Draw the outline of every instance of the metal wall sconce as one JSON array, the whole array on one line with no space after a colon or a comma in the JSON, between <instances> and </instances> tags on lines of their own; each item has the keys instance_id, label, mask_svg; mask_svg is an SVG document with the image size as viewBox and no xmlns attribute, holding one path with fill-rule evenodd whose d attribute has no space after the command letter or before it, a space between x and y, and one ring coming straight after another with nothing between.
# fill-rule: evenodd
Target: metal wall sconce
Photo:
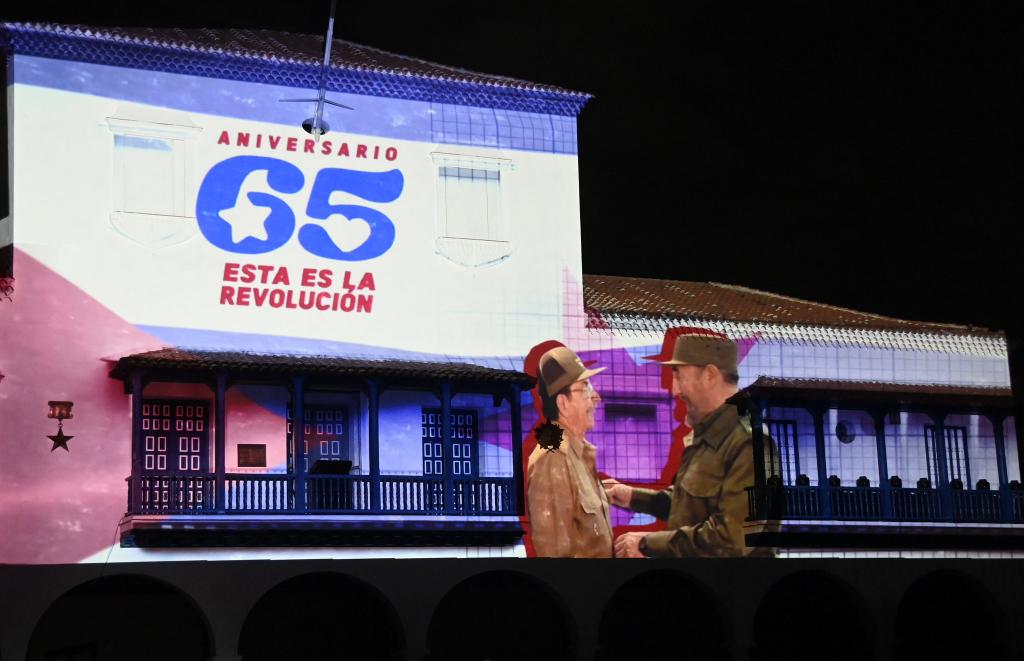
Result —
<instances>
[{"instance_id":1,"label":"metal wall sconce","mask_svg":"<svg viewBox=\"0 0 1024 661\"><path fill-rule=\"evenodd\" d=\"M74 437L63 434L63 420L73 418L72 410L73 402L67 401L48 401L49 409L48 418L58 420L58 433L47 437L54 443L51 452L60 447L69 452L67 442Z\"/></svg>"}]
</instances>

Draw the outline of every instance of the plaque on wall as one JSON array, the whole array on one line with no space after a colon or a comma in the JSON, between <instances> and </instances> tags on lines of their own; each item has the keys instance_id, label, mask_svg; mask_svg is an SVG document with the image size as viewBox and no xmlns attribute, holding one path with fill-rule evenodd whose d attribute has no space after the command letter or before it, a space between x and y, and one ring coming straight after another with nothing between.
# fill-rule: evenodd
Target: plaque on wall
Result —
<instances>
[{"instance_id":1,"label":"plaque on wall","mask_svg":"<svg viewBox=\"0 0 1024 661\"><path fill-rule=\"evenodd\" d=\"M237 463L238 467L266 467L266 444L238 444L238 459Z\"/></svg>"}]
</instances>

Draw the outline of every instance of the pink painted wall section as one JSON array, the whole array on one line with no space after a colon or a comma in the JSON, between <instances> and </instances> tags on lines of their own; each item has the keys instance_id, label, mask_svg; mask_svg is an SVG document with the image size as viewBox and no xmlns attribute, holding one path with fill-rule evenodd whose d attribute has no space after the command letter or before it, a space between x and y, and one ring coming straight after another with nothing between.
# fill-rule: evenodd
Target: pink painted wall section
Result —
<instances>
[{"instance_id":1,"label":"pink painted wall section","mask_svg":"<svg viewBox=\"0 0 1024 661\"><path fill-rule=\"evenodd\" d=\"M112 364L106 358L157 348L162 345L26 254L15 249L16 290L12 301L0 303L0 369L6 377L0 383L0 531L0 563L73 563L108 546L115 540L116 526L126 508L126 478L130 471L130 398L124 394L121 383L107 377ZM75 437L69 441L70 451L54 450L48 436L56 433L58 421L47 418L48 400L73 400L73 418L64 422L65 433Z\"/></svg>"}]
</instances>

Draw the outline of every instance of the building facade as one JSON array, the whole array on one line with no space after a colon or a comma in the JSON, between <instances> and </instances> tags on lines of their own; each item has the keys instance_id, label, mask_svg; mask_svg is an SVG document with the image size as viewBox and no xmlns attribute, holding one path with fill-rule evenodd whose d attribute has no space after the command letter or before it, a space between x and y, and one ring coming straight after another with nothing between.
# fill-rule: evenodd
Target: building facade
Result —
<instances>
[{"instance_id":1,"label":"building facade","mask_svg":"<svg viewBox=\"0 0 1024 661\"><path fill-rule=\"evenodd\" d=\"M741 347L741 373L763 467L750 491L750 540L791 554L852 553L934 554L962 548L981 555L1016 551L1021 527L1020 458L1011 408L1005 336L981 329L897 320L725 285L582 275L575 123L587 94L455 69L336 41L325 79L327 133L308 131L316 100L294 101L318 90L320 39L265 32L78 28L6 23L0 32L7 55L10 213L0 223L5 261L0 369L2 516L1 563L56 563L198 559L519 556L530 553L522 468L537 418L525 358L544 341L558 340L609 369L594 380L604 399L593 434L602 474L647 487L670 484L684 450L686 430L662 368L648 361L673 328L707 328L733 337ZM650 517L615 511L616 530L658 528ZM762 453L769 437L779 453Z\"/></svg>"}]
</instances>

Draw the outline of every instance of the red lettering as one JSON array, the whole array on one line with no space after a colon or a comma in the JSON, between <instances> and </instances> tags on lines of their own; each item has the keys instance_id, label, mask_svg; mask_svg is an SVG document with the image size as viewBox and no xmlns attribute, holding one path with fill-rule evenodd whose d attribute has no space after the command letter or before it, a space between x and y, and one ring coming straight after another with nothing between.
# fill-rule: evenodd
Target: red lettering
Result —
<instances>
[{"instance_id":1,"label":"red lettering","mask_svg":"<svg viewBox=\"0 0 1024 661\"><path fill-rule=\"evenodd\" d=\"M317 272L316 269L310 268L305 268L302 272L301 281L301 285L305 287L311 287L315 285L315 277Z\"/></svg>"},{"instance_id":2,"label":"red lettering","mask_svg":"<svg viewBox=\"0 0 1024 661\"><path fill-rule=\"evenodd\" d=\"M304 153L315 153L315 145L314 140L310 139L306 139L304 142Z\"/></svg>"},{"instance_id":3,"label":"red lettering","mask_svg":"<svg viewBox=\"0 0 1024 661\"><path fill-rule=\"evenodd\" d=\"M296 151L297 147L297 138L293 137L289 137L287 140L287 144L286 149L292 152Z\"/></svg>"},{"instance_id":4,"label":"red lettering","mask_svg":"<svg viewBox=\"0 0 1024 661\"><path fill-rule=\"evenodd\" d=\"M374 148L374 153L373 157L375 160L379 159L379 154L380 148L377 144Z\"/></svg>"},{"instance_id":5,"label":"red lettering","mask_svg":"<svg viewBox=\"0 0 1024 661\"><path fill-rule=\"evenodd\" d=\"M248 133L239 132L237 135L236 145L239 146L249 147L250 134Z\"/></svg>"},{"instance_id":6,"label":"red lettering","mask_svg":"<svg viewBox=\"0 0 1024 661\"><path fill-rule=\"evenodd\" d=\"M286 301L285 308L295 309L297 307L293 300L293 290L288 290L286 294Z\"/></svg>"},{"instance_id":7,"label":"red lettering","mask_svg":"<svg viewBox=\"0 0 1024 661\"><path fill-rule=\"evenodd\" d=\"M257 132L256 139L256 145L255 145L258 149L261 145L262 139L262 134L258 133Z\"/></svg>"},{"instance_id":8,"label":"red lettering","mask_svg":"<svg viewBox=\"0 0 1024 661\"><path fill-rule=\"evenodd\" d=\"M348 157L350 155L347 143L343 142L340 146L338 153L339 156L344 156Z\"/></svg>"},{"instance_id":9,"label":"red lettering","mask_svg":"<svg viewBox=\"0 0 1024 661\"><path fill-rule=\"evenodd\" d=\"M314 292L304 291L299 292L299 304L300 308L305 309L310 309L314 306L315 300L315 296Z\"/></svg>"},{"instance_id":10,"label":"red lettering","mask_svg":"<svg viewBox=\"0 0 1024 661\"><path fill-rule=\"evenodd\" d=\"M374 279L372 273L365 273L360 282L357 289L364 289L375 290L375 284Z\"/></svg>"},{"instance_id":11,"label":"red lettering","mask_svg":"<svg viewBox=\"0 0 1024 661\"><path fill-rule=\"evenodd\" d=\"M357 298L357 312L365 312L369 313L372 312L373 296L371 295L359 295Z\"/></svg>"},{"instance_id":12,"label":"red lettering","mask_svg":"<svg viewBox=\"0 0 1024 661\"><path fill-rule=\"evenodd\" d=\"M331 153L332 145L331 141L327 140L321 143L321 154L325 155L329 155Z\"/></svg>"},{"instance_id":13,"label":"red lettering","mask_svg":"<svg viewBox=\"0 0 1024 661\"><path fill-rule=\"evenodd\" d=\"M327 288L331 286L332 282L332 271L328 269L324 269L319 272L320 279L318 284L322 288Z\"/></svg>"},{"instance_id":14,"label":"red lettering","mask_svg":"<svg viewBox=\"0 0 1024 661\"><path fill-rule=\"evenodd\" d=\"M251 264L246 264L241 266L242 274L240 281L246 283L250 283L254 282L256 278L255 271L256 267Z\"/></svg>"},{"instance_id":15,"label":"red lettering","mask_svg":"<svg viewBox=\"0 0 1024 661\"><path fill-rule=\"evenodd\" d=\"M268 139L271 149L276 149L281 139L281 136L268 136Z\"/></svg>"},{"instance_id":16,"label":"red lettering","mask_svg":"<svg viewBox=\"0 0 1024 661\"><path fill-rule=\"evenodd\" d=\"M284 302L284 290L276 289L271 291L269 298L270 300L270 305L275 308L279 308L283 306Z\"/></svg>"},{"instance_id":17,"label":"red lettering","mask_svg":"<svg viewBox=\"0 0 1024 661\"><path fill-rule=\"evenodd\" d=\"M230 145L230 138L227 131L225 130L221 132L221 133L218 139L217 144L221 144Z\"/></svg>"},{"instance_id":18,"label":"red lettering","mask_svg":"<svg viewBox=\"0 0 1024 661\"><path fill-rule=\"evenodd\" d=\"M239 288L237 292L237 305L246 306L250 306L250 297L252 289L247 287L245 288Z\"/></svg>"},{"instance_id":19,"label":"red lettering","mask_svg":"<svg viewBox=\"0 0 1024 661\"><path fill-rule=\"evenodd\" d=\"M277 285L283 284L284 285L289 285L290 283L287 267L278 267L278 268L274 276L272 284Z\"/></svg>"},{"instance_id":20,"label":"red lettering","mask_svg":"<svg viewBox=\"0 0 1024 661\"><path fill-rule=\"evenodd\" d=\"M234 305L234 287L228 286L222 286L221 290L220 303L222 305Z\"/></svg>"},{"instance_id":21,"label":"red lettering","mask_svg":"<svg viewBox=\"0 0 1024 661\"><path fill-rule=\"evenodd\" d=\"M223 281L237 281L237 273L239 264L235 263L225 263L224 268Z\"/></svg>"},{"instance_id":22,"label":"red lettering","mask_svg":"<svg viewBox=\"0 0 1024 661\"><path fill-rule=\"evenodd\" d=\"M254 291L253 295L254 301L257 307L262 307L267 298L269 290L262 288Z\"/></svg>"},{"instance_id":23,"label":"red lettering","mask_svg":"<svg viewBox=\"0 0 1024 661\"><path fill-rule=\"evenodd\" d=\"M325 297L330 298L332 292L323 291L318 293L316 297L316 306L318 310L330 310L330 303L324 304L323 301Z\"/></svg>"},{"instance_id":24,"label":"red lettering","mask_svg":"<svg viewBox=\"0 0 1024 661\"><path fill-rule=\"evenodd\" d=\"M358 158L367 158L367 149L366 145L359 144L357 145L356 156Z\"/></svg>"},{"instance_id":25,"label":"red lettering","mask_svg":"<svg viewBox=\"0 0 1024 661\"><path fill-rule=\"evenodd\" d=\"M385 158L390 161L394 161L397 157L398 153L397 149L393 147L389 147L385 152Z\"/></svg>"}]
</instances>

